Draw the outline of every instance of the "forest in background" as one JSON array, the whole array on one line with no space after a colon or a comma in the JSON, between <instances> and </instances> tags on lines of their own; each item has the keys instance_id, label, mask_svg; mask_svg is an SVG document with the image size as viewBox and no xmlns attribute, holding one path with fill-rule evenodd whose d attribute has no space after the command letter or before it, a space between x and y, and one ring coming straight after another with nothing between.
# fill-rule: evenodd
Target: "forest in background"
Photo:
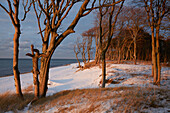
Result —
<instances>
[{"instance_id":1,"label":"forest in background","mask_svg":"<svg viewBox=\"0 0 170 113\"><path fill-rule=\"evenodd\" d=\"M96 15L94 24L94 28L92 28L82 34L82 38L78 38L74 49L77 59L80 52L85 65L88 62L92 59L92 53L95 53L95 62L96 64L100 63L101 65L102 74L101 87L105 89L106 77L106 60L117 60L118 63L122 63L122 61L129 60L133 61L136 66L137 60L152 61L152 75L154 79L153 82L154 85L160 85L161 77L161 62L169 62L169 19L169 0L140 0L136 1L136 7L132 6L124 6L125 0L66 0L68 1L62 0L46 0L42 1L38 0L23 0L24 14L22 19L19 18L19 12L20 0L7 0L7 5L2 5L0 2L0 7L8 14L11 20L12 24L15 29L13 40L13 70L16 90L16 94L24 100L20 80L20 72L18 66L18 62L19 44L20 46L19 40L21 32L21 25L20 21L24 21L30 10L32 9L37 20L37 25L39 29L38 33L41 38L42 50L37 49L34 44L30 45L30 53L25 54L32 58L33 68L32 72L33 76L34 91L35 97L33 102L39 100L37 99L45 97L48 90L49 70L50 62L53 55L56 49L63 41L69 35L76 32L74 29L82 18L91 13L95 10L94 14ZM62 25L69 15L72 8L79 3L82 5L78 9L78 11L73 19L67 23L64 30ZM40 70L38 67L38 62L41 58ZM79 62L79 68L84 68ZM137 3L141 4L143 5L137 5ZM130 2L134 4L134 1Z\"/></svg>"},{"instance_id":2,"label":"forest in background","mask_svg":"<svg viewBox=\"0 0 170 113\"><path fill-rule=\"evenodd\" d=\"M106 59L109 60L113 60L118 62L116 63L123 63L123 61L133 61L134 59L134 45L136 42L136 60L139 61L152 61L152 40L151 35L149 31L149 27L147 21L147 17L144 8L133 7L129 6L124 6L124 8L123 9L119 15L118 20L116 26L116 30L114 31L114 35L112 39L107 52L106 53ZM90 61L90 59L95 59L96 63L100 61L98 57L100 57L98 50L99 42L98 44L99 36L99 26L97 26L97 22L99 18L98 16L98 12L95 12L96 16L94 24L94 27L84 32L83 32L81 37L77 37L77 39L74 50L76 57L84 60L84 64L85 63ZM161 27L159 39L160 51L160 58L162 64L169 66L170 58L170 49L169 26L169 15L167 15L163 20L163 24ZM134 36L136 37L136 41L135 42L133 38Z\"/></svg>"}]
</instances>

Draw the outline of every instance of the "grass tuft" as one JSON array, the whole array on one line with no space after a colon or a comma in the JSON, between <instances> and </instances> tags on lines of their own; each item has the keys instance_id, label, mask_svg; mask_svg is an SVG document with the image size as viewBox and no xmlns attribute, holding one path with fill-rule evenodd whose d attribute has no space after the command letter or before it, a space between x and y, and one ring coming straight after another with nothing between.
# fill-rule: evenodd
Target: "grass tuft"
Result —
<instances>
[{"instance_id":1,"label":"grass tuft","mask_svg":"<svg viewBox=\"0 0 170 113\"><path fill-rule=\"evenodd\" d=\"M21 100L16 94L9 92L7 92L3 94L0 94L0 110L1 112L12 111L17 112L15 111L20 110L27 106L30 101L31 103L32 98L33 100L34 95L29 93L25 93L24 96L24 100Z\"/></svg>"}]
</instances>

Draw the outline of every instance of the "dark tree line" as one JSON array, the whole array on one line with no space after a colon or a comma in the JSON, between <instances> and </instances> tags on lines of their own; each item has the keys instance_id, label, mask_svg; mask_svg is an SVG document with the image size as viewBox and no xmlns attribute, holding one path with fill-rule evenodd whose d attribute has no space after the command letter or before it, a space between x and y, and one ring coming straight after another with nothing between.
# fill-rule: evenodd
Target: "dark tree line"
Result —
<instances>
[{"instance_id":1,"label":"dark tree line","mask_svg":"<svg viewBox=\"0 0 170 113\"><path fill-rule=\"evenodd\" d=\"M144 7L132 7L124 6L120 12L120 14L116 16L116 11L119 12L120 6L114 6L115 10L114 13L108 12L111 11L111 7L107 9L102 8L97 12L95 21L94 28L89 29L92 33L91 33L95 40L95 62L100 63L104 61L103 59L112 60L117 61L117 63L121 63L124 61L133 61L135 65L137 61L152 61L152 74L154 78L154 84L160 85L160 73L161 67L160 69L161 62L167 63L168 66L170 53L168 50L170 46L169 42L169 38L163 36L167 36L161 32L166 31L170 30L165 23L167 22L168 18L168 5L166 0L160 1L149 1L137 1L142 3ZM109 20L110 14L117 18L112 18L112 26L115 20L115 26L112 28ZM104 85L105 77L103 77L102 82L102 88ZM102 68L102 72L106 72L106 68ZM102 67L105 67L106 63L102 63ZM106 37L109 36L109 32L111 37L110 38ZM151 14L147 14L149 10ZM166 19L162 19L165 15ZM150 8L147 11L146 8ZM105 73L101 74L105 76ZM109 31L110 27L112 29ZM103 2L98 2L101 3ZM84 31L87 32L89 31Z\"/></svg>"}]
</instances>

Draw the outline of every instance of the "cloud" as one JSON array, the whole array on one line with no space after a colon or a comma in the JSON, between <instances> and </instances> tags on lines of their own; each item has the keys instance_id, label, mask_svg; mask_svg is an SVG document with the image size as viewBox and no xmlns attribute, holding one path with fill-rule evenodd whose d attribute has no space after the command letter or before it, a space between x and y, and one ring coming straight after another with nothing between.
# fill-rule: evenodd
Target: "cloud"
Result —
<instances>
[{"instance_id":1,"label":"cloud","mask_svg":"<svg viewBox=\"0 0 170 113\"><path fill-rule=\"evenodd\" d=\"M58 48L59 49L66 51L67 50L73 50L74 46L74 42L70 42L68 43L61 43Z\"/></svg>"},{"instance_id":2,"label":"cloud","mask_svg":"<svg viewBox=\"0 0 170 113\"><path fill-rule=\"evenodd\" d=\"M25 53L30 52L30 45L33 44L34 44L35 48L38 48L40 51L42 47L42 43L41 38L39 34L37 34L39 31L37 23L37 20L33 11L33 10L30 12L29 12L25 21L21 22L21 31L20 44L19 49L20 47L20 54L24 56L22 57L25 57ZM80 36L82 32L87 30L93 26L92 21L93 16L91 14L90 16L81 18L78 24L75 29L76 33L71 34L67 37L64 40L57 48L53 56L56 58L63 57L69 58L73 58L75 57L74 52L74 47L77 37L81 37ZM1 49L0 56L1 58L5 56L3 55L9 55L6 57L12 57L12 55L6 53L13 53L13 40L12 40L14 32L14 29L9 17L4 11L0 10L0 51ZM75 16L78 11L77 9L79 8L81 3L75 5L73 9L71 10L69 15L67 16L66 20L63 21L61 29L62 30L66 29L70 23L71 23ZM24 17L23 16L23 12L21 8L20 14L20 18ZM4 0L0 0L2 1Z\"/></svg>"}]
</instances>

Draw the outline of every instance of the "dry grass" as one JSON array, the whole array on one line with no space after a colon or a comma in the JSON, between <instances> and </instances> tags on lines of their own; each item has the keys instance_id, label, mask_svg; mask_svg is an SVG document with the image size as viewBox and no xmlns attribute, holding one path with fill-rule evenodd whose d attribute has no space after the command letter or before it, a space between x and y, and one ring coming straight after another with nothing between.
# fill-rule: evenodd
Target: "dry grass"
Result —
<instances>
[{"instance_id":1,"label":"dry grass","mask_svg":"<svg viewBox=\"0 0 170 113\"><path fill-rule=\"evenodd\" d=\"M27 93L24 94L24 100L21 100L17 95L10 92L7 92L3 94L0 94L0 112L4 112L9 111L17 112L17 110L24 109L22 108L26 107L29 102L31 102L31 101L33 98L34 97L33 94Z\"/></svg>"},{"instance_id":2,"label":"dry grass","mask_svg":"<svg viewBox=\"0 0 170 113\"><path fill-rule=\"evenodd\" d=\"M168 94L167 95L168 91L170 94L170 91L157 89L148 88L132 87L119 87L115 88L108 88L88 89L79 89L70 91L70 90L60 92L46 98L41 99L34 103L34 105L31 109L31 112L40 112L48 110L52 108L56 109L55 113L65 113L69 112L74 113L74 112L81 113L98 112L102 112L103 110L108 112L113 111L117 113L126 112L136 112L134 111L142 112L142 109L152 107L156 108L157 107L161 107L165 106L159 103L161 102L159 102L162 98L167 99L167 102L170 98ZM164 96L161 98L156 97L157 94L162 95ZM107 108L108 106L109 104L109 108Z\"/></svg>"},{"instance_id":3,"label":"dry grass","mask_svg":"<svg viewBox=\"0 0 170 113\"><path fill-rule=\"evenodd\" d=\"M26 88L22 90L23 92L28 93L33 92L33 85L31 85Z\"/></svg>"},{"instance_id":4,"label":"dry grass","mask_svg":"<svg viewBox=\"0 0 170 113\"><path fill-rule=\"evenodd\" d=\"M68 90L59 92L51 96L44 98L42 98L35 102L31 107L28 112L41 112L46 111L52 108L56 109L55 110L51 112L62 113L69 113L67 112L73 113L77 112L75 113L103 112L103 111L110 112L122 113L123 112L128 113L137 111L138 112L142 112L143 109L151 107L155 108L160 107L164 107L164 104L160 103L160 101L165 99L165 100L169 101L170 100L170 96L169 95L170 91L165 89L142 88L139 87L118 87L114 88L104 88L84 89ZM19 109L23 109L33 98L33 94L24 94L25 100L23 101L21 100L14 94L8 92L0 96L0 111L3 111L2 112L11 110L15 112L18 112L15 110ZM157 96L160 95L162 96Z\"/></svg>"},{"instance_id":5,"label":"dry grass","mask_svg":"<svg viewBox=\"0 0 170 113\"><path fill-rule=\"evenodd\" d=\"M166 62L168 63L161 63L161 65L166 67L170 67L170 62Z\"/></svg>"},{"instance_id":6,"label":"dry grass","mask_svg":"<svg viewBox=\"0 0 170 113\"><path fill-rule=\"evenodd\" d=\"M88 69L98 65L98 64L95 63L95 61L91 61L93 62L89 62L85 64L84 69Z\"/></svg>"},{"instance_id":7,"label":"dry grass","mask_svg":"<svg viewBox=\"0 0 170 113\"><path fill-rule=\"evenodd\" d=\"M109 91L113 92L115 91L125 89L120 87L121 88L113 88L101 89L103 88L95 89L83 89L71 90L73 91L68 90L57 93L52 96L46 97L48 98L43 98L32 104L39 107L32 107L33 111L43 111L44 109L48 109L55 106L59 106L59 108L60 112L64 110L64 111L68 111L73 108L77 108L79 106L74 106L74 104L80 104L86 102L84 101L96 102L100 100L110 99L109 98L109 96L105 97L100 96L102 95L106 95L106 92L104 92L109 90ZM66 107L63 106L67 105L68 105L68 104L72 106ZM97 107L92 105L91 106L89 109L92 109L92 107ZM113 96L111 93L107 95ZM47 106L48 104L49 108Z\"/></svg>"}]
</instances>

